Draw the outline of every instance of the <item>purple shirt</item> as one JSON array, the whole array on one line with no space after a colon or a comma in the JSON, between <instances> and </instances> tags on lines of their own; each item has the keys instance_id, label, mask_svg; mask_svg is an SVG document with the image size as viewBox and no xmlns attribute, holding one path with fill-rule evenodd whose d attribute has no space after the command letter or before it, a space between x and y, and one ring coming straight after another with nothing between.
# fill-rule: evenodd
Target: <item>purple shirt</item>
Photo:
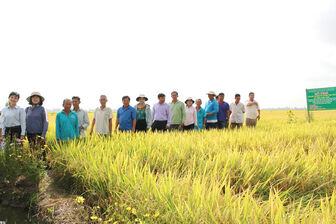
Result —
<instances>
[{"instance_id":1,"label":"purple shirt","mask_svg":"<svg viewBox=\"0 0 336 224\"><path fill-rule=\"evenodd\" d=\"M227 111L231 109L230 108L229 104L225 102L221 103L217 102L219 103L219 111L217 115L217 120L222 122L226 122L227 120Z\"/></svg>"},{"instance_id":2,"label":"purple shirt","mask_svg":"<svg viewBox=\"0 0 336 224\"><path fill-rule=\"evenodd\" d=\"M156 103L153 107L152 114L152 120L155 121L167 121L167 126L170 126L171 121L170 108L169 104L165 103L161 104L160 103Z\"/></svg>"},{"instance_id":3,"label":"purple shirt","mask_svg":"<svg viewBox=\"0 0 336 224\"><path fill-rule=\"evenodd\" d=\"M44 107L42 106L35 106L33 111L32 108L33 107L27 107L25 111L26 113L26 127L27 133L32 134L40 134L41 136L45 138L46 133L48 129L48 115Z\"/></svg>"}]
</instances>

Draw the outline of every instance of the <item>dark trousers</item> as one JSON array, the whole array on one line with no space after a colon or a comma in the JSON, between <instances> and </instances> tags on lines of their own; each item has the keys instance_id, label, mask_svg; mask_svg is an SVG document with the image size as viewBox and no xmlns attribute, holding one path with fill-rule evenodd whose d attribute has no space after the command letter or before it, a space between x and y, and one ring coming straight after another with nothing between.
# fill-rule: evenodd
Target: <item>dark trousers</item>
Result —
<instances>
[{"instance_id":1,"label":"dark trousers","mask_svg":"<svg viewBox=\"0 0 336 224\"><path fill-rule=\"evenodd\" d=\"M141 119L143 120L137 120L136 123L135 131L138 132L147 132L147 123L145 119Z\"/></svg>"},{"instance_id":2,"label":"dark trousers","mask_svg":"<svg viewBox=\"0 0 336 224\"><path fill-rule=\"evenodd\" d=\"M190 131L194 130L195 125L194 124L190 124L192 125L183 126L183 131Z\"/></svg>"},{"instance_id":3,"label":"dark trousers","mask_svg":"<svg viewBox=\"0 0 336 224\"><path fill-rule=\"evenodd\" d=\"M5 130L5 137L10 139L10 141L14 141L16 138L20 138L21 133L22 129L21 131L21 126L15 126L13 127L6 127Z\"/></svg>"},{"instance_id":4,"label":"dark trousers","mask_svg":"<svg viewBox=\"0 0 336 224\"><path fill-rule=\"evenodd\" d=\"M152 130L153 132L158 131L166 131L167 121L154 121L154 123L152 125Z\"/></svg>"},{"instance_id":5,"label":"dark trousers","mask_svg":"<svg viewBox=\"0 0 336 224\"><path fill-rule=\"evenodd\" d=\"M206 130L215 129L219 128L218 127L217 123L206 123Z\"/></svg>"},{"instance_id":6,"label":"dark trousers","mask_svg":"<svg viewBox=\"0 0 336 224\"><path fill-rule=\"evenodd\" d=\"M178 130L182 130L181 125L179 124L171 124L169 128L169 131Z\"/></svg>"},{"instance_id":7,"label":"dark trousers","mask_svg":"<svg viewBox=\"0 0 336 224\"><path fill-rule=\"evenodd\" d=\"M218 121L217 126L218 124L218 129L221 129L228 128L227 122L225 121Z\"/></svg>"},{"instance_id":8,"label":"dark trousers","mask_svg":"<svg viewBox=\"0 0 336 224\"><path fill-rule=\"evenodd\" d=\"M237 128L237 129L241 128L243 124L241 123L231 123L231 129L233 129Z\"/></svg>"}]
</instances>

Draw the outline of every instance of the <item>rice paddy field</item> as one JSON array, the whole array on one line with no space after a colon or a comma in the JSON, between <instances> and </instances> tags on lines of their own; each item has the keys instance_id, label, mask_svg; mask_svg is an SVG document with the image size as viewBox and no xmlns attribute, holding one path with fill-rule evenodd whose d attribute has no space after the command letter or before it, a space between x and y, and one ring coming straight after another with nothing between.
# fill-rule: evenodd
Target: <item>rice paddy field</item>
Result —
<instances>
[{"instance_id":1,"label":"rice paddy field","mask_svg":"<svg viewBox=\"0 0 336 224\"><path fill-rule=\"evenodd\" d=\"M87 221L102 223L336 223L336 187L335 183L336 167L336 111L313 112L313 122L308 124L305 111L262 111L262 118L255 129L243 128L237 131L219 130L183 133L179 132L165 133L129 134L114 134L109 138L94 135L84 140L74 141L59 147L55 142L55 114L50 114L50 127L47 137L48 143L53 148L48 156L54 168L72 180L71 189L81 195L87 204L94 206Z\"/></svg>"}]
</instances>

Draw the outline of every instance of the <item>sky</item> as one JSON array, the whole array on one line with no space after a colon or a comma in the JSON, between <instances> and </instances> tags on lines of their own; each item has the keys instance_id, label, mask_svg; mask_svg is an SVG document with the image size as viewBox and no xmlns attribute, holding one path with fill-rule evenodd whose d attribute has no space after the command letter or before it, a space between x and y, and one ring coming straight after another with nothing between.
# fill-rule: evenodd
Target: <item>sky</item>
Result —
<instances>
[{"instance_id":1,"label":"sky","mask_svg":"<svg viewBox=\"0 0 336 224\"><path fill-rule=\"evenodd\" d=\"M125 95L131 96L131 104L136 104L135 98L142 93L148 95L150 105L157 101L157 94L161 92L166 94L169 102L171 91L176 90L183 101L188 97L207 99L207 91L225 92L225 102L233 102L235 93L240 93L243 101L247 100L248 92L253 91L261 108L306 107L305 88L336 87L336 0L273 0L201 1L197 0L141 1L137 0L115 1L57 0L25 1L15 0L13 1L0 1L0 107L4 106L11 91L17 91L22 95L18 105L27 107L26 99L32 91L39 91L46 99L44 104L47 109L61 109L63 99L76 95L81 97L82 107L86 109L93 109L99 106L99 96L104 93L109 98L108 106L115 109L122 105L121 98Z\"/></svg>"}]
</instances>

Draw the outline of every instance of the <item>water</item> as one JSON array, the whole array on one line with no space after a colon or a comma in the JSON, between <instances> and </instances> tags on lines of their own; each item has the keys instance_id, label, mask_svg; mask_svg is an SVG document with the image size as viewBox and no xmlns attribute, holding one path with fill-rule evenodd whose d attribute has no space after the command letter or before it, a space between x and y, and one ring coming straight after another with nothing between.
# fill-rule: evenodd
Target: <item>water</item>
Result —
<instances>
[{"instance_id":1,"label":"water","mask_svg":"<svg viewBox=\"0 0 336 224\"><path fill-rule=\"evenodd\" d=\"M38 223L32 219L31 220L28 216L28 211L24 209L20 208L16 208L8 207L0 205L0 224L27 224Z\"/></svg>"}]
</instances>

